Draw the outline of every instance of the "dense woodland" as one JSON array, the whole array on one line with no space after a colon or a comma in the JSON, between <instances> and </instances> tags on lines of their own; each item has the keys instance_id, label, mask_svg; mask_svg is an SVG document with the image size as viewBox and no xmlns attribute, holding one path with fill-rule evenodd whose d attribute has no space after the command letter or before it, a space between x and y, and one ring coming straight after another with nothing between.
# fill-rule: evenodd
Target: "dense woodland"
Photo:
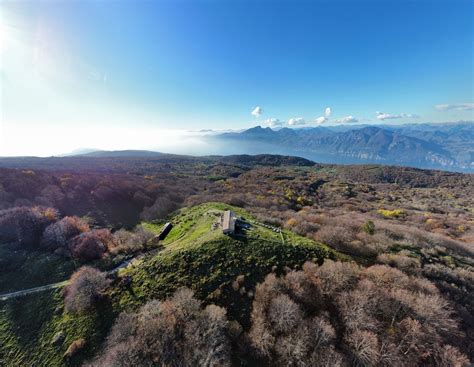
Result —
<instances>
[{"instance_id":1,"label":"dense woodland","mask_svg":"<svg viewBox=\"0 0 474 367\"><path fill-rule=\"evenodd\" d=\"M126 279L110 279L99 268L117 257L136 253L153 246L153 235L143 223L162 223L178 209L208 202L221 202L245 209L259 220L327 245L345 256L345 262L328 260L315 264L311 257L297 265L271 271L256 286L248 285L242 296L251 298L251 309L244 319L235 318L225 302L212 302L194 289L181 288L167 297L152 300L118 314L107 330L108 335L85 363L96 366L168 365L210 366L233 365L353 366L468 366L474 359L474 175L384 166L349 166L321 165L299 158L264 155L196 158L173 156L146 158L88 158L6 159L0 161L0 182L0 241L12 254L19 250L49 253L61 258L74 260L77 269L63 293L65 313L82 314L104 306ZM0 259L0 283L14 269ZM76 340L65 353L72 356L83 347L84 340ZM237 277L232 285L239 292L245 277Z\"/></svg>"}]
</instances>

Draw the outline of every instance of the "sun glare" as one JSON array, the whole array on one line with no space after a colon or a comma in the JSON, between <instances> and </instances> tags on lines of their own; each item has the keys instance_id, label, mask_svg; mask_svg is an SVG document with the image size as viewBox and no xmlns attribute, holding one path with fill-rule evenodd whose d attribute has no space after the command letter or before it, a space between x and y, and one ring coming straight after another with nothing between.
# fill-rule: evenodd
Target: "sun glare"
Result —
<instances>
[{"instance_id":1,"label":"sun glare","mask_svg":"<svg viewBox=\"0 0 474 367\"><path fill-rule=\"evenodd\" d=\"M86 147L105 150L118 150L139 149L156 150L164 152L173 152L190 153L195 146L201 143L200 134L188 132L184 130L174 130L154 128L142 129L95 127L96 134L90 135L90 128L83 127L63 128L56 126L47 127L43 125L36 126L32 124L26 129L16 124L3 125L3 138L8 135L9 139L2 142L0 134L0 156L10 156L29 155L48 156L68 153L74 150ZM20 146L17 141L24 141Z\"/></svg>"},{"instance_id":2,"label":"sun glare","mask_svg":"<svg viewBox=\"0 0 474 367\"><path fill-rule=\"evenodd\" d=\"M4 22L0 21L0 55L4 53L3 52L6 46L7 34L6 28L3 23Z\"/></svg>"},{"instance_id":3,"label":"sun glare","mask_svg":"<svg viewBox=\"0 0 474 367\"><path fill-rule=\"evenodd\" d=\"M0 8L0 55L3 55L3 53L6 49L8 43L11 36L11 31L9 31L8 23L6 20L6 15L4 10Z\"/></svg>"}]
</instances>

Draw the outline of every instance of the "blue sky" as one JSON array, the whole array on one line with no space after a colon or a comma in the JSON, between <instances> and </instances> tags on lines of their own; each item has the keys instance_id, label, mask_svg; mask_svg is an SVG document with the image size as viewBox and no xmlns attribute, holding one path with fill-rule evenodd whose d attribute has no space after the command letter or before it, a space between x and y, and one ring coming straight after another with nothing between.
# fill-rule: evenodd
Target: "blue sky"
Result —
<instances>
[{"instance_id":1,"label":"blue sky","mask_svg":"<svg viewBox=\"0 0 474 367\"><path fill-rule=\"evenodd\" d=\"M60 150L97 132L123 131L112 136L124 145L127 131L149 131L217 129L240 129L260 124L300 126L304 124L430 122L473 120L473 43L473 2L460 0L300 1L103 1L2 2L0 26L1 78L1 113L3 154L10 154L26 133L31 135L31 144L40 136ZM53 133L60 137L52 140Z\"/></svg>"}]
</instances>

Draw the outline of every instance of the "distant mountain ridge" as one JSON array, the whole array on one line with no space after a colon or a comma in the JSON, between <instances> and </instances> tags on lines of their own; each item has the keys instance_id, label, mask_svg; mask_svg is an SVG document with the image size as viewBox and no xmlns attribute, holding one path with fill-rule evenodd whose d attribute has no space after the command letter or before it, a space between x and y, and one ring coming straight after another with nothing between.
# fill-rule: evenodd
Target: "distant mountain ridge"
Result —
<instances>
[{"instance_id":1,"label":"distant mountain ridge","mask_svg":"<svg viewBox=\"0 0 474 367\"><path fill-rule=\"evenodd\" d=\"M322 154L333 157L333 163L340 163L343 159L361 163L374 162L386 164L408 165L424 168L447 168L473 171L474 167L474 123L459 123L457 124L423 124L375 126L354 127L348 130L328 127L318 127L302 129L293 129L285 128L278 130L257 126L239 133L227 133L219 135L215 138L222 140L230 140L246 142L260 142L281 147L283 149L291 149L303 157L318 161L316 157L307 154Z\"/></svg>"}]
</instances>

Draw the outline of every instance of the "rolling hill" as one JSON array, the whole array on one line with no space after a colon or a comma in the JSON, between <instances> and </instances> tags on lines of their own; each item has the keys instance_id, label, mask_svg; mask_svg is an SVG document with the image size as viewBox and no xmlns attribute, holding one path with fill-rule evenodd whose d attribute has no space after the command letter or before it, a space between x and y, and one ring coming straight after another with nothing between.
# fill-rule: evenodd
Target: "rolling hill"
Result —
<instances>
[{"instance_id":1,"label":"rolling hill","mask_svg":"<svg viewBox=\"0 0 474 367\"><path fill-rule=\"evenodd\" d=\"M135 309L151 299L164 297L185 286L191 288L200 299L218 304L227 305L230 318L239 321L244 325L249 316L254 288L271 271L281 274L287 266L292 268L310 260L321 263L327 258L340 259L348 258L324 245L285 230L280 234L258 224L256 220L243 209L219 203L206 203L195 207L182 209L169 219L175 225L164 243L164 248L159 254L151 254L132 263L128 268L121 270L110 293L110 302L87 314L73 315L63 311L63 300L58 289L6 301L0 305L0 360L3 365L37 365L60 366L64 363L63 354L72 342L81 338L86 339L86 346L78 355L67 362L74 367L99 352L112 321L121 311ZM245 235L230 237L223 235L221 230L212 225L218 222L222 212L230 208L253 226ZM161 225L144 222L145 227L159 233ZM64 340L58 345L51 341L60 332ZM237 290L233 284L238 276L245 280ZM127 287L120 286L120 279L131 279Z\"/></svg>"}]
</instances>

